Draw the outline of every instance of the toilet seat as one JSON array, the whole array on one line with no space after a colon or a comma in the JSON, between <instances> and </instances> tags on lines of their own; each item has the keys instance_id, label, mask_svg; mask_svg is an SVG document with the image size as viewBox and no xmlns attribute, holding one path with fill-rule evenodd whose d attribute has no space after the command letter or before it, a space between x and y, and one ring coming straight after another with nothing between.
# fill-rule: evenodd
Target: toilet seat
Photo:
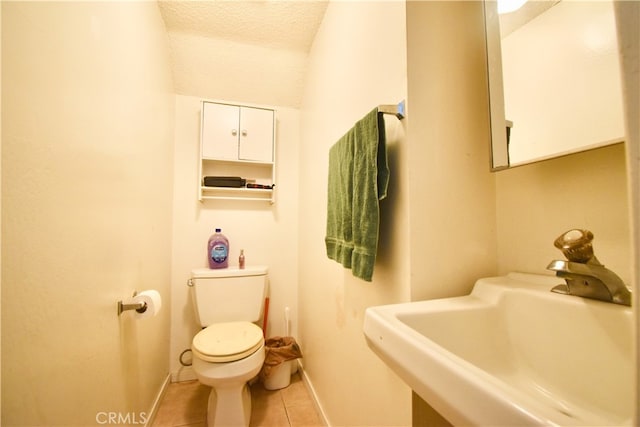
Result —
<instances>
[{"instance_id":1,"label":"toilet seat","mask_svg":"<svg viewBox=\"0 0 640 427\"><path fill-rule=\"evenodd\" d=\"M192 341L192 350L199 358L207 362L220 363L230 362L242 359L252 354L260 348L263 344L263 330L256 325L250 322L227 322L225 323L217 323L209 326L197 334Z\"/></svg>"}]
</instances>

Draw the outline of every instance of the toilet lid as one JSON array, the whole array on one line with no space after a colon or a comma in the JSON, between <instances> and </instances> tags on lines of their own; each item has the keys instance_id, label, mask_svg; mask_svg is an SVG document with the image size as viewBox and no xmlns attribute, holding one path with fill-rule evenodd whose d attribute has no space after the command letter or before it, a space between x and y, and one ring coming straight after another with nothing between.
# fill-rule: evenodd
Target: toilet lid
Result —
<instances>
[{"instance_id":1,"label":"toilet lid","mask_svg":"<svg viewBox=\"0 0 640 427\"><path fill-rule=\"evenodd\" d=\"M227 323L218 323L209 326L197 334L192 341L192 350L203 360L216 363L228 362L238 360L251 355L263 345L263 330L256 325L250 322L229 322Z\"/></svg>"}]
</instances>

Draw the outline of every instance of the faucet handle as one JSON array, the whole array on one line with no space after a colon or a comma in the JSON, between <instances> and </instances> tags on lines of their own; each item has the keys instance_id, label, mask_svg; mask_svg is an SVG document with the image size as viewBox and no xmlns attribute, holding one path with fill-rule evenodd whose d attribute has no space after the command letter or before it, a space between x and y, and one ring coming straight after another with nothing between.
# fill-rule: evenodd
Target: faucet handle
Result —
<instances>
[{"instance_id":1,"label":"faucet handle","mask_svg":"<svg viewBox=\"0 0 640 427\"><path fill-rule=\"evenodd\" d=\"M562 251L566 258L570 261L581 263L588 263L600 265L600 263L594 255L592 243L594 236L592 232L588 230L578 229L572 229L559 236L554 242L554 246Z\"/></svg>"}]
</instances>

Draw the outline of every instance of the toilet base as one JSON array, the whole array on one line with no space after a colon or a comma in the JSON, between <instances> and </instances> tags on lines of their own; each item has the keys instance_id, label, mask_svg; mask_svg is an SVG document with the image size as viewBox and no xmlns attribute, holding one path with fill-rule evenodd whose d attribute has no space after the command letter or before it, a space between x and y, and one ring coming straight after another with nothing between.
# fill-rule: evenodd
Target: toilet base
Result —
<instances>
[{"instance_id":1,"label":"toilet base","mask_svg":"<svg viewBox=\"0 0 640 427\"><path fill-rule=\"evenodd\" d=\"M225 388L212 388L208 399L207 418L207 423L208 427L248 427L250 422L251 410L251 393L248 385L245 383L237 387Z\"/></svg>"},{"instance_id":2,"label":"toilet base","mask_svg":"<svg viewBox=\"0 0 640 427\"><path fill-rule=\"evenodd\" d=\"M201 383L212 387L209 397L207 412L208 427L249 427L251 411L251 396L249 387L247 383L258 374L265 360L264 344L252 354L240 360L222 363L215 363L204 361L198 357L195 351L192 365L198 379Z\"/></svg>"}]
</instances>

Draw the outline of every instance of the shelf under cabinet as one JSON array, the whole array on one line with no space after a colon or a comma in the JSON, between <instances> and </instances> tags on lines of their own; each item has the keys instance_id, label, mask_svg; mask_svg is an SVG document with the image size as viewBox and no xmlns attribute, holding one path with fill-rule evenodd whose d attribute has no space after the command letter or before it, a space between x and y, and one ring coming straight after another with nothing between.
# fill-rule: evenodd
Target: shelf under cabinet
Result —
<instances>
[{"instance_id":1,"label":"shelf under cabinet","mask_svg":"<svg viewBox=\"0 0 640 427\"><path fill-rule=\"evenodd\" d=\"M273 204L274 202L274 190L272 189L235 188L231 187L218 187L200 186L201 196L201 200L210 199L226 200L267 201Z\"/></svg>"}]
</instances>

